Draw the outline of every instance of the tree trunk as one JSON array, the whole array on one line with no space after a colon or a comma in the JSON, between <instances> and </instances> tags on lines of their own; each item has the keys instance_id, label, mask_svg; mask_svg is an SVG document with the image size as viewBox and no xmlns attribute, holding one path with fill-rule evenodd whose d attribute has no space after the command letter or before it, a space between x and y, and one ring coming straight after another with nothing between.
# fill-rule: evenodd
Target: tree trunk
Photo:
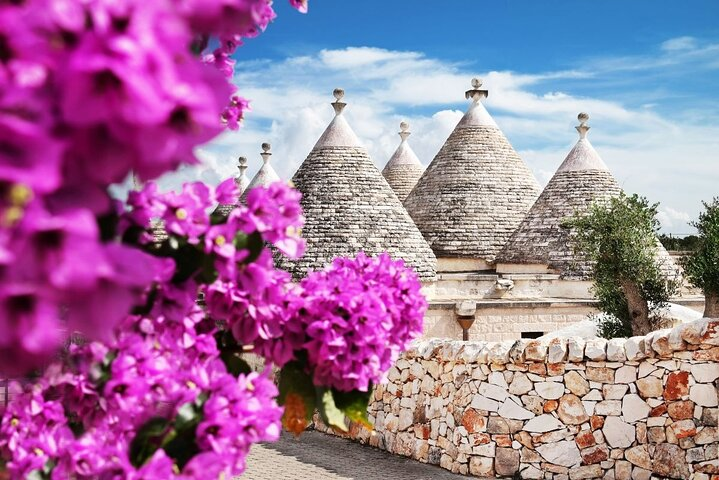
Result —
<instances>
[{"instance_id":1,"label":"tree trunk","mask_svg":"<svg viewBox=\"0 0 719 480\"><path fill-rule=\"evenodd\" d=\"M705 292L705 306L704 317L709 318L719 318L719 292Z\"/></svg>"},{"instance_id":2,"label":"tree trunk","mask_svg":"<svg viewBox=\"0 0 719 480\"><path fill-rule=\"evenodd\" d=\"M628 312L632 321L631 327L633 336L642 336L647 334L654 330L653 325L649 317L649 308L648 303L642 296L640 288L634 282L627 280L621 280L620 284L627 300Z\"/></svg>"}]
</instances>

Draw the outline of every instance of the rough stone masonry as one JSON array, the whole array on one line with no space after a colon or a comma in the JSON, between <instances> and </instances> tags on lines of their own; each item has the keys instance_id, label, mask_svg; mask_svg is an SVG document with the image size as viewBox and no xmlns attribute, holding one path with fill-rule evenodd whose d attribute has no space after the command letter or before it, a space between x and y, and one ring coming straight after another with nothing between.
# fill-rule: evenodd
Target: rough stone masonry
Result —
<instances>
[{"instance_id":1,"label":"rough stone masonry","mask_svg":"<svg viewBox=\"0 0 719 480\"><path fill-rule=\"evenodd\" d=\"M348 436L377 447L464 474L531 479L600 479L631 480L672 479L719 480L719 437L717 432L719 368L719 320L704 319L640 337L608 340L554 339L544 344L533 339L499 343L450 341L435 339L418 342L398 360L388 374L388 382L375 388L368 412L375 431L351 423ZM317 421L317 428L329 431Z\"/></svg>"}]
</instances>

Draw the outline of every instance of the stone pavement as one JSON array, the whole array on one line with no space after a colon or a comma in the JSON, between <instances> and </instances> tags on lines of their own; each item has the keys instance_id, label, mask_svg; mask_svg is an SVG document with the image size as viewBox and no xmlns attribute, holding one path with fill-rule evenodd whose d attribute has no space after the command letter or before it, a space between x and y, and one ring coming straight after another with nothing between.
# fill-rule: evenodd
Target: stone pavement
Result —
<instances>
[{"instance_id":1,"label":"stone pavement","mask_svg":"<svg viewBox=\"0 0 719 480\"><path fill-rule=\"evenodd\" d=\"M402 456L394 455L378 449L340 438L314 431L307 431L298 439L284 432L279 442L270 444L254 445L249 456L247 470L240 480L323 480L327 479L346 480L457 480L470 478L465 476L452 473L437 466L420 463Z\"/></svg>"}]
</instances>

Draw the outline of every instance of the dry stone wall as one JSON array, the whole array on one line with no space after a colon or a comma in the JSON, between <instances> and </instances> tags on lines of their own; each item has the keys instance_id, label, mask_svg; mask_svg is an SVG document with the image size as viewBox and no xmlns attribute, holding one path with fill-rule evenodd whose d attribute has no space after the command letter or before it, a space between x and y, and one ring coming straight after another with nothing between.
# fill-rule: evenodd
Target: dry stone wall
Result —
<instances>
[{"instance_id":1,"label":"dry stone wall","mask_svg":"<svg viewBox=\"0 0 719 480\"><path fill-rule=\"evenodd\" d=\"M362 442L463 474L532 479L602 479L631 480L668 478L706 480L719 479L719 437L717 432L719 368L719 320L703 319L671 329L658 331L644 337L609 340L554 339L547 343L531 340L497 343L424 340L415 344L388 373L388 382L375 388L368 412L375 431L351 423L349 435Z\"/></svg>"}]
</instances>

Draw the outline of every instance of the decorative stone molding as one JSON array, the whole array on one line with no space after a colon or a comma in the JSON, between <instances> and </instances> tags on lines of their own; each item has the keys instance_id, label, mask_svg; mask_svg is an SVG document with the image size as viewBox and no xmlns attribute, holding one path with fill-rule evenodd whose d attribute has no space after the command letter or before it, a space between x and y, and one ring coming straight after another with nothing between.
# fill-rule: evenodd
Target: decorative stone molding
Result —
<instances>
[{"instance_id":1,"label":"decorative stone molding","mask_svg":"<svg viewBox=\"0 0 719 480\"><path fill-rule=\"evenodd\" d=\"M505 342L464 342L433 339L416 342L388 372L388 383L376 387L368 409L373 431L352 423L347 437L456 472L478 476L576 480L599 478L619 480L661 478L708 480L719 476L719 400L716 392L719 381L719 320L702 319L667 330L661 330L642 337L609 340L553 339L547 342L524 340ZM318 421L315 427L327 431Z\"/></svg>"}]
</instances>

